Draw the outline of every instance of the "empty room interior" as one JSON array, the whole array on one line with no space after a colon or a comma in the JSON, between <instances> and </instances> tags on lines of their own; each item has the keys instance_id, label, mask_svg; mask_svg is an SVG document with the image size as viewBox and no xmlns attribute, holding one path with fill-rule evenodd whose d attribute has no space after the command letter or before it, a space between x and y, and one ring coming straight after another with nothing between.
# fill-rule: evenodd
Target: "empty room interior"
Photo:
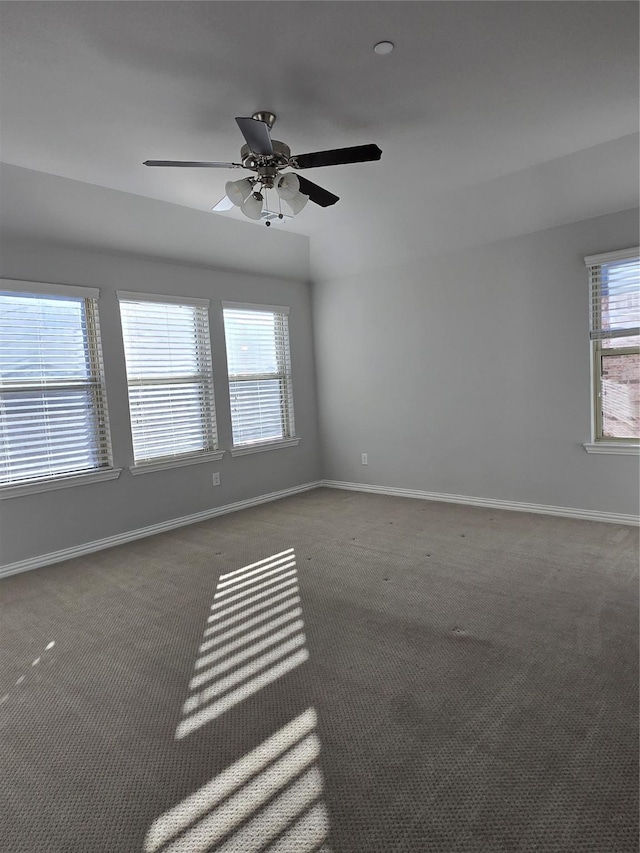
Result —
<instances>
[{"instance_id":1,"label":"empty room interior","mask_svg":"<svg viewBox=\"0 0 640 853\"><path fill-rule=\"evenodd\" d=\"M7 853L632 853L638 851L638 586L640 495L639 5L635 2L264 0L41 2L0 2L0 850Z\"/></svg>"}]
</instances>

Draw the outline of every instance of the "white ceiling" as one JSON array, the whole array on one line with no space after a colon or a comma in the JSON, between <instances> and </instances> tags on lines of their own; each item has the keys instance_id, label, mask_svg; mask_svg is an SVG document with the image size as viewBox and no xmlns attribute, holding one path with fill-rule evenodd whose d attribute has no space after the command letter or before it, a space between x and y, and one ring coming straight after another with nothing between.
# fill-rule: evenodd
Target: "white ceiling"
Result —
<instances>
[{"instance_id":1,"label":"white ceiling","mask_svg":"<svg viewBox=\"0 0 640 853\"><path fill-rule=\"evenodd\" d=\"M633 206L638 191L632 180L638 122L638 4L627 2L277 2L131 2L4 2L1 7L0 104L2 161L19 166L206 211L224 194L224 182L246 174L239 171L144 168L143 159L237 160L243 140L233 119L264 108L279 116L272 135L288 144L295 153L374 142L383 149L382 161L305 171L305 176L342 197L336 207L323 209L311 204L286 228L307 235L343 234L350 225L393 219L393 229L407 228L414 242L420 239L415 223L469 195L475 197L475 217L482 208L482 187L494 194L501 181L527 195L544 166L579 153L592 170L607 161L606 199L594 188L588 200L568 186L563 194L562 220ZM386 57L373 54L373 44L384 38L395 42L396 50ZM558 215L558 198L550 194L548 216L540 215L534 224L541 227ZM632 141L620 156L622 137ZM585 183L583 171L574 180Z\"/></svg>"}]
</instances>

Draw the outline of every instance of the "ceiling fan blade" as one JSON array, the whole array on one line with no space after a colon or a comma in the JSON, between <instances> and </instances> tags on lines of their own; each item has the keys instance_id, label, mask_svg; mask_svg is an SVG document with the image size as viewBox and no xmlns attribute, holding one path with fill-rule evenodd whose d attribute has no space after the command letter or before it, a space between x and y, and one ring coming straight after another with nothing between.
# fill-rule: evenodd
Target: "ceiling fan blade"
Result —
<instances>
[{"instance_id":1,"label":"ceiling fan blade","mask_svg":"<svg viewBox=\"0 0 640 853\"><path fill-rule=\"evenodd\" d=\"M316 152L291 157L291 165L295 168L302 169L379 160L382 154L381 148L374 144L371 144Z\"/></svg>"},{"instance_id":2,"label":"ceiling fan blade","mask_svg":"<svg viewBox=\"0 0 640 853\"><path fill-rule=\"evenodd\" d=\"M243 168L242 164L222 162L194 161L153 160L143 161L143 165L150 166L173 167L211 168Z\"/></svg>"},{"instance_id":3,"label":"ceiling fan blade","mask_svg":"<svg viewBox=\"0 0 640 853\"><path fill-rule=\"evenodd\" d=\"M251 152L258 155L273 155L273 148L270 135L269 126L264 122L253 118L243 117L236 117L236 121L248 145Z\"/></svg>"},{"instance_id":4,"label":"ceiling fan blade","mask_svg":"<svg viewBox=\"0 0 640 853\"><path fill-rule=\"evenodd\" d=\"M297 176L300 184L299 191L309 196L311 201L323 207L327 207L336 203L340 198L334 194L301 176Z\"/></svg>"},{"instance_id":5,"label":"ceiling fan blade","mask_svg":"<svg viewBox=\"0 0 640 853\"><path fill-rule=\"evenodd\" d=\"M232 209L234 206L233 202L225 194L220 200L212 209L213 212L223 212Z\"/></svg>"}]
</instances>

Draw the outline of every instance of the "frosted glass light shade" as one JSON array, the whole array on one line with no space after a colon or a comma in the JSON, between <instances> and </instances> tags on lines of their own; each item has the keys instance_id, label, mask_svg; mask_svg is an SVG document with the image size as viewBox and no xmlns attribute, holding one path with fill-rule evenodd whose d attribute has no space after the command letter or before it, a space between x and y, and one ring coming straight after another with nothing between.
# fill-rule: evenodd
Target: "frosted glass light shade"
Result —
<instances>
[{"instance_id":1,"label":"frosted glass light shade","mask_svg":"<svg viewBox=\"0 0 640 853\"><path fill-rule=\"evenodd\" d=\"M283 199L287 201L295 196L299 191L300 183L298 177L292 173L288 173L281 176L278 180L276 188L278 195Z\"/></svg>"},{"instance_id":2,"label":"frosted glass light shade","mask_svg":"<svg viewBox=\"0 0 640 853\"><path fill-rule=\"evenodd\" d=\"M302 211L309 199L309 196L304 194L298 191L293 197L286 199L286 202L291 209L294 215L296 215Z\"/></svg>"},{"instance_id":3,"label":"frosted glass light shade","mask_svg":"<svg viewBox=\"0 0 640 853\"><path fill-rule=\"evenodd\" d=\"M263 203L262 195L257 198L252 193L243 203L241 206L241 212L249 218L255 220L260 220L262 215Z\"/></svg>"},{"instance_id":4,"label":"frosted glass light shade","mask_svg":"<svg viewBox=\"0 0 640 853\"><path fill-rule=\"evenodd\" d=\"M234 206L241 206L251 193L252 191L252 182L247 178L236 181L228 181L225 185L225 193Z\"/></svg>"}]
</instances>

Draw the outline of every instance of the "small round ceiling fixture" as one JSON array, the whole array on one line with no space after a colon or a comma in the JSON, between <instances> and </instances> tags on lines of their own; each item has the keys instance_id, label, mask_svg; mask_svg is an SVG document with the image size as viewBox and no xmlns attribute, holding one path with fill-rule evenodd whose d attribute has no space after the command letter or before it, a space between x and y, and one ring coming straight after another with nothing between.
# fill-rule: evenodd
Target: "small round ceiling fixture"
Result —
<instances>
[{"instance_id":1,"label":"small round ceiling fixture","mask_svg":"<svg viewBox=\"0 0 640 853\"><path fill-rule=\"evenodd\" d=\"M376 54L382 55L391 53L394 49L394 44L389 41L383 41L376 43L373 49Z\"/></svg>"}]
</instances>

